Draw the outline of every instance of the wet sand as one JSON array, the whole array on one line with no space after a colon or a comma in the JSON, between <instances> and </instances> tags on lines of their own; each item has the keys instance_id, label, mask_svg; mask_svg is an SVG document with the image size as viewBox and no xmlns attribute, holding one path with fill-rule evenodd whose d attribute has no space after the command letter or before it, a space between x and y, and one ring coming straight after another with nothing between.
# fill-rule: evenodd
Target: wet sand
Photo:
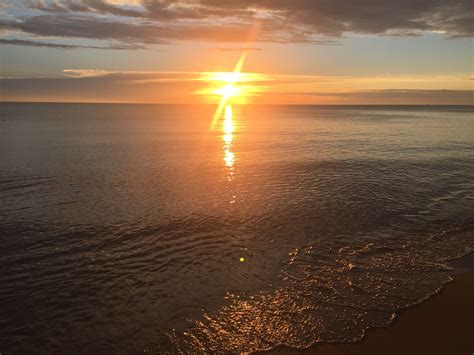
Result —
<instances>
[{"instance_id":1,"label":"wet sand","mask_svg":"<svg viewBox=\"0 0 474 355\"><path fill-rule=\"evenodd\" d=\"M436 355L459 355L463 354L470 355L474 353L474 256L472 253L469 257L461 259L453 264L456 268L454 275L454 281L446 285L440 292L421 304L402 311L389 327L383 328L370 329L360 342L352 343L318 344L308 349L300 351L282 347L270 352L276 354L295 354L300 353L320 355L364 355L375 354L393 355L408 354L419 355L423 354Z\"/></svg>"}]
</instances>

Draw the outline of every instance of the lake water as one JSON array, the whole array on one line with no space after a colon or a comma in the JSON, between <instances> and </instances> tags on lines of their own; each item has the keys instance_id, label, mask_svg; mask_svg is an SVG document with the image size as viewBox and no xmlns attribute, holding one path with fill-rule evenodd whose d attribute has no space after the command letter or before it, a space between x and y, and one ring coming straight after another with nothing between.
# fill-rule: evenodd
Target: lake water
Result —
<instances>
[{"instance_id":1,"label":"lake water","mask_svg":"<svg viewBox=\"0 0 474 355\"><path fill-rule=\"evenodd\" d=\"M448 261L474 250L474 107L422 106L335 107L301 106L228 106L211 130L214 106L46 104L0 104L0 352L65 353L216 351L240 352L270 349L280 344L303 348L320 341L352 341L360 338L368 327L388 325L397 311L428 298L450 280Z\"/></svg>"}]
</instances>

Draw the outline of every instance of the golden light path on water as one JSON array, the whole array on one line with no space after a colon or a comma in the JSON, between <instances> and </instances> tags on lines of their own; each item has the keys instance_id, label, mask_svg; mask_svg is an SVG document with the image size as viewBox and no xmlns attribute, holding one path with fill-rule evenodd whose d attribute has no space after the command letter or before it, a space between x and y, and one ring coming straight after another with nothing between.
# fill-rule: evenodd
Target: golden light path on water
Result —
<instances>
[{"instance_id":1,"label":"golden light path on water","mask_svg":"<svg viewBox=\"0 0 474 355\"><path fill-rule=\"evenodd\" d=\"M242 69L246 59L247 53L245 50L240 56L232 72L202 72L201 82L207 83L205 87L195 92L196 94L203 95L212 100L219 99L218 103L210 124L209 130L213 131L217 129L221 133L221 137L223 142L223 160L226 173L225 177L228 183L234 182L237 157L234 149L236 125L234 123L233 108L233 104L243 104L247 103L250 97L259 95L264 91L266 87L263 83L268 81L268 76L261 73L242 73ZM231 193L230 204L236 203L237 196L233 193L233 186L229 184L228 189ZM242 262L248 261L245 257L240 257L239 261Z\"/></svg>"},{"instance_id":2,"label":"golden light path on water","mask_svg":"<svg viewBox=\"0 0 474 355\"><path fill-rule=\"evenodd\" d=\"M224 152L224 162L228 170L227 177L229 181L233 180L233 172L235 160L235 155L232 150L233 134L234 130L232 105L228 104L225 109L225 113L222 130L223 130Z\"/></svg>"},{"instance_id":3,"label":"golden light path on water","mask_svg":"<svg viewBox=\"0 0 474 355\"><path fill-rule=\"evenodd\" d=\"M245 94L243 89L236 85L241 79L241 72L246 56L246 52L244 52L239 59L233 71L234 72L222 73L216 73L212 78L212 80L223 84L223 86L211 91L214 95L219 95L221 98L213 117L210 127L211 131L215 126L222 116L222 139L224 143L223 148L223 159L227 172L227 181L233 181L236 157L233 148L234 133L233 110L231 102L230 102L233 97L238 97ZM234 195L229 203L235 203L235 197ZM203 91L205 94L207 91Z\"/></svg>"},{"instance_id":4,"label":"golden light path on water","mask_svg":"<svg viewBox=\"0 0 474 355\"><path fill-rule=\"evenodd\" d=\"M195 93L212 97L220 97L218 105L212 119L210 126L210 130L214 130L218 122L222 120L222 138L224 142L223 151L224 149L224 162L227 169L227 180L231 182L234 178L234 173L236 157L233 149L234 131L233 114L232 103L242 104L246 102L246 97L257 95L265 88L261 85L252 84L265 79L265 75L256 73L242 73L242 68L246 59L247 52L243 52L236 64L232 72L204 72L202 79L203 81L211 84L210 87L205 88ZM231 203L236 202L233 199Z\"/></svg>"}]
</instances>

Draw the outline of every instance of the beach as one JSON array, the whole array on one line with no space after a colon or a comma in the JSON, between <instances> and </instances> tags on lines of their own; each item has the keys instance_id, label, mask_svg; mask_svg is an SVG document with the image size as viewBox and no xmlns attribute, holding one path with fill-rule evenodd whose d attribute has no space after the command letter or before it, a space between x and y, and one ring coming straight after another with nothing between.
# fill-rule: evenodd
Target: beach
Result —
<instances>
[{"instance_id":1,"label":"beach","mask_svg":"<svg viewBox=\"0 0 474 355\"><path fill-rule=\"evenodd\" d=\"M406 354L455 355L472 354L474 350L474 254L453 263L456 267L453 281L445 286L440 292L429 299L417 305L401 311L393 323L386 328L369 329L362 340L354 343L334 344L319 344L307 349L297 351L282 347L270 352L272 354L303 354L326 355L370 355L383 354L392 355Z\"/></svg>"}]
</instances>

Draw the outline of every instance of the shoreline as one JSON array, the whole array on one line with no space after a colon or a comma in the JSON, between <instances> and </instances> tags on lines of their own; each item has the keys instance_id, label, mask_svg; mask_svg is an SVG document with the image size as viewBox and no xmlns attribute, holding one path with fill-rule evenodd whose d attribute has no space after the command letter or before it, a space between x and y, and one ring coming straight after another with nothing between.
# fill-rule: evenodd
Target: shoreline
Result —
<instances>
[{"instance_id":1,"label":"shoreline","mask_svg":"<svg viewBox=\"0 0 474 355\"><path fill-rule=\"evenodd\" d=\"M410 354L417 355L421 354L440 355L450 354L455 355L465 354L470 355L474 353L474 290L474 252L450 263L453 269L450 273L454 280L446 285L437 293L426 300L412 307L399 311L395 320L386 327L368 329L362 340L351 343L318 343L306 349L293 349L285 346L281 346L267 352L273 354L299 354L330 355L375 355L382 354L389 355Z\"/></svg>"}]
</instances>

